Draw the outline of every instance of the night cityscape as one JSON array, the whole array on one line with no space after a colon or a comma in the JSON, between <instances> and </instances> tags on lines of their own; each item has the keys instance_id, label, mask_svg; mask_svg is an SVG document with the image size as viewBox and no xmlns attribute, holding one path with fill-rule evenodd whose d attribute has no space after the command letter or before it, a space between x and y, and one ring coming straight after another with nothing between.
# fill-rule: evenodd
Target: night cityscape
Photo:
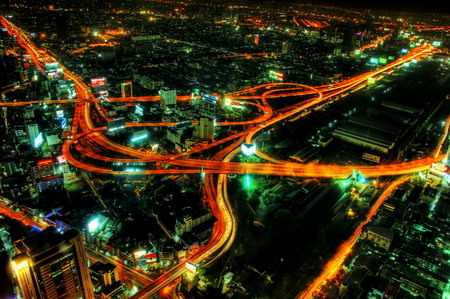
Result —
<instances>
[{"instance_id":1,"label":"night cityscape","mask_svg":"<svg viewBox=\"0 0 450 299\"><path fill-rule=\"evenodd\" d=\"M400 3L339 3L286 1L151 0L2 0L0 10L0 299L89 298L256 299L365 298L369 299L450 298L450 10L431 3L404 6Z\"/></svg>"}]
</instances>

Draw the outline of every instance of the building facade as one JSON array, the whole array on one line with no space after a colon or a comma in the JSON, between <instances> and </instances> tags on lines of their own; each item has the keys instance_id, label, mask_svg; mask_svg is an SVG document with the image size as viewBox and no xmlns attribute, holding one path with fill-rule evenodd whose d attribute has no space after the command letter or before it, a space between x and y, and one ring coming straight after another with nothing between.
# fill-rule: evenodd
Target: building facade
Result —
<instances>
[{"instance_id":1,"label":"building facade","mask_svg":"<svg viewBox=\"0 0 450 299\"><path fill-rule=\"evenodd\" d=\"M70 230L62 234L58 232L52 226L33 236L23 240L18 241L15 245L16 255L13 259L13 264L18 284L21 292L24 299L57 298L80 298L89 299L94 298L91 280L87 263L82 235L77 230Z\"/></svg>"}]
</instances>

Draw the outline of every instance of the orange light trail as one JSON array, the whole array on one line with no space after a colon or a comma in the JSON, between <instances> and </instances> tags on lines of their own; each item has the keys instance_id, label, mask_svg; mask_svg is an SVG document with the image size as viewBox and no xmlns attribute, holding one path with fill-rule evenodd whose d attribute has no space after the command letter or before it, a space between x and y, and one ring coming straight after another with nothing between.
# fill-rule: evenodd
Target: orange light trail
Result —
<instances>
[{"instance_id":1,"label":"orange light trail","mask_svg":"<svg viewBox=\"0 0 450 299\"><path fill-rule=\"evenodd\" d=\"M170 268L131 298L148 298L171 283L186 271L186 263L207 265L222 255L232 244L236 235L236 221L227 193L227 173L308 177L347 177L353 170L357 170L367 177L408 174L429 169L431 164L442 158L441 148L448 135L449 127L449 119L445 125L443 134L433 155L420 160L373 166L354 166L307 164L276 160L258 150L258 155L271 163L243 163L231 162L232 158L240 151L239 147L243 142L252 143L256 140L259 132L285 120L303 117L316 110L320 110L351 93L365 87L369 78L375 78L413 59L420 59L436 51L431 45L425 44L413 49L403 57L379 69L342 81L331 86L325 85L315 87L292 83L273 83L250 87L243 90L227 94L226 98L237 102L255 106L260 114L253 119L245 121L225 121L216 123L221 126L244 126L242 131L208 144L196 146L184 153L165 155L159 155L115 143L103 134L105 127L96 127L91 116L91 110L95 109L105 121L109 120L100 104L101 100L96 98L83 80L62 66L65 77L74 81L77 100L63 100L58 103L75 104L71 135L63 144L62 152L67 161L78 168L94 172L118 175L146 174L151 175L206 173L203 183L203 200L208 203L216 220L209 243L201 247L184 261ZM28 52L36 67L40 67L49 62L58 62L47 51L38 49L23 32L2 16L0 21L10 34L16 35L18 43ZM99 161L104 165L113 162L158 162L170 167L166 169L158 167L134 172L116 171L107 166L98 166L75 157L83 156ZM339 255L324 268L324 277L328 277L338 269L356 241L357 236L343 244L338 251ZM273 110L268 101L283 99L287 97L301 97L301 102L279 110ZM193 159L188 156L228 143L211 160ZM159 100L158 95L149 97L111 98L110 102L150 102ZM173 122L162 122L158 123L126 123L126 127L169 126L177 125ZM380 198L368 214L365 223L370 220L384 199ZM121 158L106 156L98 153L99 148L125 156ZM24 106L34 102L1 103L2 106ZM308 288L313 292L323 284L319 278ZM191 96L178 96L177 101L191 101ZM376 41L373 46L383 41L386 36ZM212 174L218 174L216 184ZM353 235L360 234L360 228ZM385 192L391 191L393 184ZM310 23L311 27L320 24Z\"/></svg>"},{"instance_id":2,"label":"orange light trail","mask_svg":"<svg viewBox=\"0 0 450 299\"><path fill-rule=\"evenodd\" d=\"M297 298L300 299L310 299L314 297L327 282L335 278L349 254L351 253L354 246L361 234L362 230L366 224L370 222L372 218L384 202L396 188L410 179L409 175L398 179L389 185L374 204L367 215L365 220L361 222L351 236L343 243L338 247L337 251L331 259L324 266L321 273L313 282L309 284L307 289L302 292Z\"/></svg>"}]
</instances>

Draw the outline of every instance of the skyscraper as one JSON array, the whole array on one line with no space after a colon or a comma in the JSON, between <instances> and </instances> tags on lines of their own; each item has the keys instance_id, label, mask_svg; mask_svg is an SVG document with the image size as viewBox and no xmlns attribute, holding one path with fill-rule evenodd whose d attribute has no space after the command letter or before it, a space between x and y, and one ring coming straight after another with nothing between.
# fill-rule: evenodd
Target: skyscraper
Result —
<instances>
[{"instance_id":1,"label":"skyscraper","mask_svg":"<svg viewBox=\"0 0 450 299\"><path fill-rule=\"evenodd\" d=\"M201 117L198 125L195 130L194 135L197 138L205 140L213 140L214 138L214 131L215 121L213 118L207 117Z\"/></svg>"},{"instance_id":2,"label":"skyscraper","mask_svg":"<svg viewBox=\"0 0 450 299\"><path fill-rule=\"evenodd\" d=\"M170 106L175 106L176 104L177 98L177 94L176 90L170 90L166 88L160 90L159 93L161 100L161 106L165 107Z\"/></svg>"},{"instance_id":3,"label":"skyscraper","mask_svg":"<svg viewBox=\"0 0 450 299\"><path fill-rule=\"evenodd\" d=\"M58 298L76 298L93 299L94 297L89 271L86 258L82 235L77 230L70 230L62 234L56 231L52 226L33 236L15 243L16 256L13 259L13 264L16 276L22 295L23 299Z\"/></svg>"}]
</instances>

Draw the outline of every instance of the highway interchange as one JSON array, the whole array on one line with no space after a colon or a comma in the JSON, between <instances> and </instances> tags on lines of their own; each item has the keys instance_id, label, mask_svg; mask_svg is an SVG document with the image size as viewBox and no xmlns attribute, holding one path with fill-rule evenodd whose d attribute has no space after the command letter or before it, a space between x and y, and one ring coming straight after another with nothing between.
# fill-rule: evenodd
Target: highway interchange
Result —
<instances>
[{"instance_id":1,"label":"highway interchange","mask_svg":"<svg viewBox=\"0 0 450 299\"><path fill-rule=\"evenodd\" d=\"M243 142L251 144L256 142L259 133L287 119L304 117L339 100L344 99L346 95L366 87L370 78L378 79L414 59L419 60L439 51L429 44L425 43L412 49L402 57L378 69L340 82L336 84L315 87L291 83L272 83L253 87L226 95L228 100L254 106L258 109L258 115L252 120L234 122L230 121L218 122L216 126L233 126L245 129L222 139L196 146L185 152L163 156L128 147L114 142L105 136L106 126L95 126L91 112L96 111L105 121L109 120L100 104L101 100L95 97L82 79L64 68L65 78L74 80L77 96L76 100L44 101L48 104L66 103L75 105L70 137L65 140L61 151L68 162L77 168L97 173L116 175L134 175L139 174L154 175L187 174L203 173L203 197L209 204L213 214L217 219L209 242L198 251L182 262L170 268L131 298L148 298L173 282L186 271L186 263L204 266L210 264L230 248L236 235L236 218L228 197L227 174L245 174L329 178L345 178L356 169L366 177L397 176L415 173L429 169L432 163L442 160L441 148L447 138L450 120L445 121L443 134L432 156L417 160L372 166L306 164L278 160L259 150L255 153L267 163L244 163L232 162L235 155L240 152L240 147ZM37 67L43 68L46 63L58 61L47 51L36 47L28 38L26 34L3 16L0 21L10 34L16 36L19 44L26 50ZM113 170L112 164L116 162L128 163L143 162L149 167L132 173L124 171ZM276 111L271 107L270 102L295 96L301 99L298 103ZM159 101L159 96L108 99L112 102L142 102ZM223 146L211 159L195 159L188 156L219 146ZM128 158L119 158L101 155L93 147L85 146L86 141L110 152L117 153ZM174 126L176 123L126 123L126 127ZM307 298L320 286L324 276L315 280L300 298ZM40 103L40 101L27 101L25 102L1 102L0 107L17 107ZM177 101L188 101L192 96L178 96ZM98 161L98 163L87 162L79 157L89 157L88 161ZM378 42L382 42L387 37L381 37Z\"/></svg>"}]
</instances>

